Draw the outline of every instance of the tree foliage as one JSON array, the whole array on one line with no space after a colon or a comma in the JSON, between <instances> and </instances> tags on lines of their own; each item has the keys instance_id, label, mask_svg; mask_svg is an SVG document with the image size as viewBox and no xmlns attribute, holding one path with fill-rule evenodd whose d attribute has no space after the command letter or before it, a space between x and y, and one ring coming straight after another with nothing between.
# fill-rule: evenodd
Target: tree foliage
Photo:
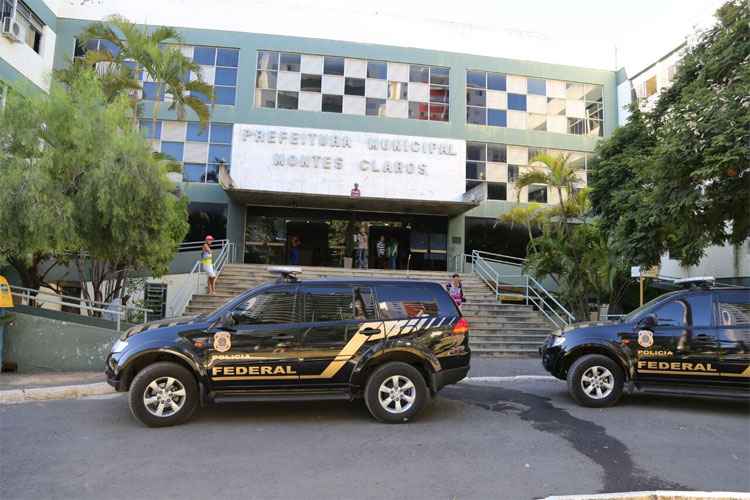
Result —
<instances>
[{"instance_id":1,"label":"tree foliage","mask_svg":"<svg viewBox=\"0 0 750 500\"><path fill-rule=\"evenodd\" d=\"M591 177L592 199L596 213L602 217L617 249L633 264L656 265L665 252L685 265L697 265L709 245L740 244L750 236L750 7L747 0L731 0L718 9L716 25L700 35L681 60L671 87L663 91L652 111L642 113L634 110L629 122L597 146Z\"/></svg>"}]
</instances>

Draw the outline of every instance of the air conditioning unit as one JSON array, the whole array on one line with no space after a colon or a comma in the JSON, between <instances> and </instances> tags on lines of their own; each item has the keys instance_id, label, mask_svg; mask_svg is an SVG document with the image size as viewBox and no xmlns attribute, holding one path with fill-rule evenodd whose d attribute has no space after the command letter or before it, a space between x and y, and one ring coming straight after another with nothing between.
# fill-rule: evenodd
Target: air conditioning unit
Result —
<instances>
[{"instance_id":1,"label":"air conditioning unit","mask_svg":"<svg viewBox=\"0 0 750 500\"><path fill-rule=\"evenodd\" d=\"M26 35L24 26L17 22L14 17L6 17L2 19L2 35L14 42L21 42L25 39L25 35Z\"/></svg>"}]
</instances>

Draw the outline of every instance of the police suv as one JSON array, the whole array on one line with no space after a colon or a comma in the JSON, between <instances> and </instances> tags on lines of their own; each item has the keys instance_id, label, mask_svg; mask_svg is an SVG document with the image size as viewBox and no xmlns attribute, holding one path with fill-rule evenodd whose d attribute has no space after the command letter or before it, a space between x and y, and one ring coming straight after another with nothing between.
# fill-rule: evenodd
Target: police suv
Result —
<instances>
[{"instance_id":1,"label":"police suv","mask_svg":"<svg viewBox=\"0 0 750 500\"><path fill-rule=\"evenodd\" d=\"M617 402L624 390L711 397L750 398L750 288L720 288L710 287L667 293L638 308L618 321L575 324L549 336L540 351L544 367L556 377L567 381L569 393L578 404L591 407L611 406Z\"/></svg>"},{"instance_id":2,"label":"police suv","mask_svg":"<svg viewBox=\"0 0 750 500\"><path fill-rule=\"evenodd\" d=\"M335 279L300 281L287 269L278 270L283 276L275 283L265 284L233 298L210 314L161 321L130 328L113 346L105 364L108 382L119 391L129 391L129 405L134 417L150 427L176 425L189 419L199 405L236 401L345 400L363 398L372 416L383 422L406 422L416 415L444 385L456 383L468 374L470 357L468 324L446 291L437 283L413 280Z\"/></svg>"}]
</instances>

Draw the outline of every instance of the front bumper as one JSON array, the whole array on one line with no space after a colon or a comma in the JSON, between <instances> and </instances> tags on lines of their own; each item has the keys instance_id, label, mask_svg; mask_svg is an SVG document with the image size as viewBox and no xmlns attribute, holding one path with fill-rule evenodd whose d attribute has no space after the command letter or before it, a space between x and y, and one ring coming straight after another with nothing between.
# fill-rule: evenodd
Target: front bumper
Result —
<instances>
[{"instance_id":1,"label":"front bumper","mask_svg":"<svg viewBox=\"0 0 750 500\"><path fill-rule=\"evenodd\" d=\"M105 376L108 384L114 388L117 392L126 392L127 388L124 380L122 376L122 371L117 369L117 360L114 354L110 353L106 360Z\"/></svg>"},{"instance_id":2,"label":"front bumper","mask_svg":"<svg viewBox=\"0 0 750 500\"><path fill-rule=\"evenodd\" d=\"M561 378L558 369L559 365L559 361L562 357L563 353L563 345L553 346L554 337L550 335L539 349L539 353L541 358L543 367L551 374L556 377Z\"/></svg>"}]
</instances>

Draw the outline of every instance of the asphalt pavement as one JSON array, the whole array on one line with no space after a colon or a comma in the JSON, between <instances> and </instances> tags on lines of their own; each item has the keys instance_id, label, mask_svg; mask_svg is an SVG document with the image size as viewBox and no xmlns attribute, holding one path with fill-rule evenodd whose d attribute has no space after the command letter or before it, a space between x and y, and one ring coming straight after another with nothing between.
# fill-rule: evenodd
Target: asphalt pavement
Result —
<instances>
[{"instance_id":1,"label":"asphalt pavement","mask_svg":"<svg viewBox=\"0 0 750 500\"><path fill-rule=\"evenodd\" d=\"M187 425L162 429L145 429L131 417L124 395L0 406L0 495L3 499L42 498L141 498L360 499L528 499L560 494L666 489L750 491L747 465L750 461L750 408L747 404L649 396L629 396L614 408L599 410L579 408L569 400L563 382L520 378L496 383L472 383L446 388L418 420L402 426L374 423L362 404L346 402L226 405L203 409Z\"/></svg>"}]
</instances>

